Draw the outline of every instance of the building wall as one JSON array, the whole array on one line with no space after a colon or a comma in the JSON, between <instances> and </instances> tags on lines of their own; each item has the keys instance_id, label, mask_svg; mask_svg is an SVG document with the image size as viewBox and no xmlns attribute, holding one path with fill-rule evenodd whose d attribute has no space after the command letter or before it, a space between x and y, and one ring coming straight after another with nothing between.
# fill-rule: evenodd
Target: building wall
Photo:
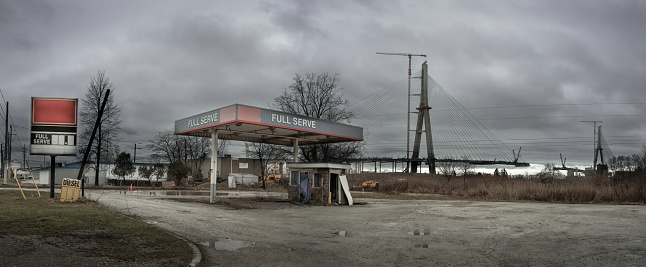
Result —
<instances>
[{"instance_id":1,"label":"building wall","mask_svg":"<svg viewBox=\"0 0 646 267\"><path fill-rule=\"evenodd\" d=\"M69 178L76 179L78 175L79 169L63 168L56 168L55 173L55 184L59 186L62 182L63 178ZM39 175L38 183L41 184L50 184L50 170L49 168L39 171ZM88 181L89 180L84 181L87 183Z\"/></svg>"},{"instance_id":2,"label":"building wall","mask_svg":"<svg viewBox=\"0 0 646 267\"><path fill-rule=\"evenodd\" d=\"M218 177L224 178L228 177L230 173L241 173L252 174L259 177L261 176L261 170L262 166L259 159L223 157L218 159ZM208 178L209 172L211 168L211 158L207 158L203 163L201 167L201 172L205 177L200 178ZM246 163L247 168L240 168L240 163Z\"/></svg>"},{"instance_id":3,"label":"building wall","mask_svg":"<svg viewBox=\"0 0 646 267\"><path fill-rule=\"evenodd\" d=\"M219 177L224 178L228 177L230 173L242 173L251 174L260 177L262 166L259 159L241 158L224 157L218 159L218 169ZM73 163L66 166L60 166L56 167L56 180L55 184L61 184L63 178L76 178L80 167L80 163ZM103 163L99 175L99 185L108 185L110 180L121 180L121 178L113 174L114 163ZM38 183L43 184L49 184L49 167L38 171L34 171L34 176ZM142 163L135 163L135 174L125 177L125 182L148 181L148 179L139 176L138 169L141 165L153 166L152 164ZM95 171L92 164L87 164L85 170L85 182L89 184L94 184ZM207 158L201 166L201 173L206 177L192 177L195 178L208 178L209 172L211 168L210 163L211 158ZM279 168L283 176L287 176L288 172L285 169L283 164L277 162L275 168ZM166 174L158 180L154 174L152 178L153 182L158 182L167 181L168 177ZM246 164L248 168L241 168L241 163Z\"/></svg>"},{"instance_id":4,"label":"building wall","mask_svg":"<svg viewBox=\"0 0 646 267\"><path fill-rule=\"evenodd\" d=\"M71 178L76 179L81 166L75 166L78 164L70 164L72 166L56 167L55 172L55 184L60 185L63 178ZM101 168L99 174L99 185L108 185L110 180L123 180L120 178L113 174L112 171L114 169L115 165L111 163L101 164ZM151 164L138 163L133 165L135 166L135 171L132 175L125 177L125 181L129 182L143 181L146 182L150 180L139 176L139 167L144 165L148 166ZM39 171L34 175L39 184L50 184L50 167ZM95 170L86 165L84 178L86 184L94 184L95 178ZM161 178L157 180L157 176L153 175L152 181L155 182L167 181L167 174L164 174Z\"/></svg>"}]
</instances>

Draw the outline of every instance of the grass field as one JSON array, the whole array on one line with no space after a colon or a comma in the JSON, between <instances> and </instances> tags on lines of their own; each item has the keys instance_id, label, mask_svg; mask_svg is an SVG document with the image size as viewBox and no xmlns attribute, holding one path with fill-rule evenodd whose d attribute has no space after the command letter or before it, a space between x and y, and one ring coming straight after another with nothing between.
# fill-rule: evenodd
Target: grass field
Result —
<instances>
[{"instance_id":1,"label":"grass field","mask_svg":"<svg viewBox=\"0 0 646 267\"><path fill-rule=\"evenodd\" d=\"M571 203L621 203L625 204L646 203L646 179L642 178L629 181L616 181L606 177L585 178L581 177L572 177L563 179L549 178L515 178L487 176L452 177L450 180L443 176L433 176L420 174L380 173L348 174L349 185L360 186L363 181L372 180L380 182L379 188L376 192L384 194L416 193L431 194L438 194L456 199L490 200L497 201L533 201Z\"/></svg>"},{"instance_id":2,"label":"grass field","mask_svg":"<svg viewBox=\"0 0 646 267\"><path fill-rule=\"evenodd\" d=\"M39 236L41 240L57 247L72 249L86 257L98 257L102 256L125 261L154 263L163 266L169 266L188 265L192 258L193 252L185 241L157 228L102 206L90 201L81 201L74 203L60 203L58 193L54 199L49 199L49 192L40 191L43 198L39 198L35 191L25 191L26 201L18 190L0 190L0 221L4 223L0 230L0 236L11 235L19 235L23 236L32 235Z\"/></svg>"}]
</instances>

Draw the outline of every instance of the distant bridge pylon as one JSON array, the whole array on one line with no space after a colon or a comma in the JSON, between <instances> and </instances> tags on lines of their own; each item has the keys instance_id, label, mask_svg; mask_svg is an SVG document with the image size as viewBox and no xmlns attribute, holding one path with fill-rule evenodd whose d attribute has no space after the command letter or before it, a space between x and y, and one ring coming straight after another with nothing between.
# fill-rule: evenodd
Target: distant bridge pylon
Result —
<instances>
[{"instance_id":1,"label":"distant bridge pylon","mask_svg":"<svg viewBox=\"0 0 646 267\"><path fill-rule=\"evenodd\" d=\"M428 74L426 61L422 66L422 70L413 75L422 78L411 80L411 88L420 88L420 94L410 94L414 96L420 96L420 103L417 109L418 118L415 130L415 141L413 149L413 156L409 160L412 167L409 171L414 172L419 168L421 163L427 163L430 172L434 171L435 163L452 162L468 162L475 165L496 165L501 164L519 166L530 166L520 155L520 150L516 153L502 142ZM400 81L379 91L355 104L354 112L357 120L353 123L363 127L366 134L366 150L371 157L378 155L384 155L388 157L401 158L408 153L408 143L405 136L395 134L401 127L412 128L406 117L408 114L401 112L401 106L406 100L407 95L401 91L406 90L405 80ZM422 134L426 134L426 146L421 146ZM419 158L425 149L428 156L424 158Z\"/></svg>"}]
</instances>

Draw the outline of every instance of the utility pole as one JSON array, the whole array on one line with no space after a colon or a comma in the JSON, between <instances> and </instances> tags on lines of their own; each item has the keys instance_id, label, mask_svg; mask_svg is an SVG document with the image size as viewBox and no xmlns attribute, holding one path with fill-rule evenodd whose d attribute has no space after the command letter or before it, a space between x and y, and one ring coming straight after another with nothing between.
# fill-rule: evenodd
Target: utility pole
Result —
<instances>
[{"instance_id":1,"label":"utility pole","mask_svg":"<svg viewBox=\"0 0 646 267\"><path fill-rule=\"evenodd\" d=\"M12 151L12 136L14 135L13 132L13 125L10 125L10 128L8 144L7 149L8 157L7 161L8 163L7 168L8 176L10 179L13 174L10 170L11 170Z\"/></svg>"},{"instance_id":2,"label":"utility pole","mask_svg":"<svg viewBox=\"0 0 646 267\"><path fill-rule=\"evenodd\" d=\"M9 138L9 134L8 130L9 130L8 124L9 116L9 102L6 102L5 124L5 134L4 155L2 163L3 169L3 175L4 179L3 180L3 184L7 184L7 180L8 172L9 167L7 166L6 162L8 158L9 142L8 144Z\"/></svg>"},{"instance_id":3,"label":"utility pole","mask_svg":"<svg viewBox=\"0 0 646 267\"><path fill-rule=\"evenodd\" d=\"M23 145L23 161L22 168L25 169L26 169L26 145Z\"/></svg>"},{"instance_id":4,"label":"utility pole","mask_svg":"<svg viewBox=\"0 0 646 267\"><path fill-rule=\"evenodd\" d=\"M7 184L7 177L9 174L9 165L7 165L7 160L9 157L10 152L8 152L9 148L9 101L7 101L7 110L4 114L4 153L4 157L2 163L2 168L3 174L2 176L4 177L3 184Z\"/></svg>"},{"instance_id":5,"label":"utility pole","mask_svg":"<svg viewBox=\"0 0 646 267\"><path fill-rule=\"evenodd\" d=\"M141 149L141 147L139 148L137 148L137 144L139 143L134 143L134 151L133 160L133 164L137 163L136 162L136 157L137 149Z\"/></svg>"},{"instance_id":6,"label":"utility pole","mask_svg":"<svg viewBox=\"0 0 646 267\"><path fill-rule=\"evenodd\" d=\"M4 149L4 144L0 144L0 164L2 165L1 174L4 178L4 158L5 154ZM5 181L4 179L3 184L6 184L6 180Z\"/></svg>"},{"instance_id":7,"label":"utility pole","mask_svg":"<svg viewBox=\"0 0 646 267\"><path fill-rule=\"evenodd\" d=\"M593 123L593 147L594 155L593 166L592 166L595 171L597 167L597 143L596 145L597 137L597 122L599 123L603 123L603 121L578 121L581 122Z\"/></svg>"},{"instance_id":8,"label":"utility pole","mask_svg":"<svg viewBox=\"0 0 646 267\"><path fill-rule=\"evenodd\" d=\"M423 54L401 53L391 53L377 52L376 54L386 55L390 55L407 56L409 61L408 74L408 93L407 116L407 120L406 143L406 154L407 168L406 166L407 171L410 171L409 167L410 165L410 131L411 133L410 126L410 116L411 112L410 108L411 90L410 86L411 78L411 64L412 56L416 56L427 57Z\"/></svg>"}]
</instances>

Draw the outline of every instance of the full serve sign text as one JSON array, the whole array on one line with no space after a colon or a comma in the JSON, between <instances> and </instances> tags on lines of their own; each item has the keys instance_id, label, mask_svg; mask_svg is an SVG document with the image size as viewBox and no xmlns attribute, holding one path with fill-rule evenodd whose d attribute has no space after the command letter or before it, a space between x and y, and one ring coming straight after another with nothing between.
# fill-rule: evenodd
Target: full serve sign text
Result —
<instances>
[{"instance_id":1,"label":"full serve sign text","mask_svg":"<svg viewBox=\"0 0 646 267\"><path fill-rule=\"evenodd\" d=\"M188 122L188 127L191 128L197 127L201 125L208 124L210 124L218 121L218 116L217 112L212 114L206 115L201 117L190 119Z\"/></svg>"},{"instance_id":2,"label":"full serve sign text","mask_svg":"<svg viewBox=\"0 0 646 267\"><path fill-rule=\"evenodd\" d=\"M300 118L292 117L290 120L290 116L286 115L284 115L272 114L272 122L275 122L287 125L292 125L310 128L312 129L316 129L316 122L315 120L311 120Z\"/></svg>"}]
</instances>

